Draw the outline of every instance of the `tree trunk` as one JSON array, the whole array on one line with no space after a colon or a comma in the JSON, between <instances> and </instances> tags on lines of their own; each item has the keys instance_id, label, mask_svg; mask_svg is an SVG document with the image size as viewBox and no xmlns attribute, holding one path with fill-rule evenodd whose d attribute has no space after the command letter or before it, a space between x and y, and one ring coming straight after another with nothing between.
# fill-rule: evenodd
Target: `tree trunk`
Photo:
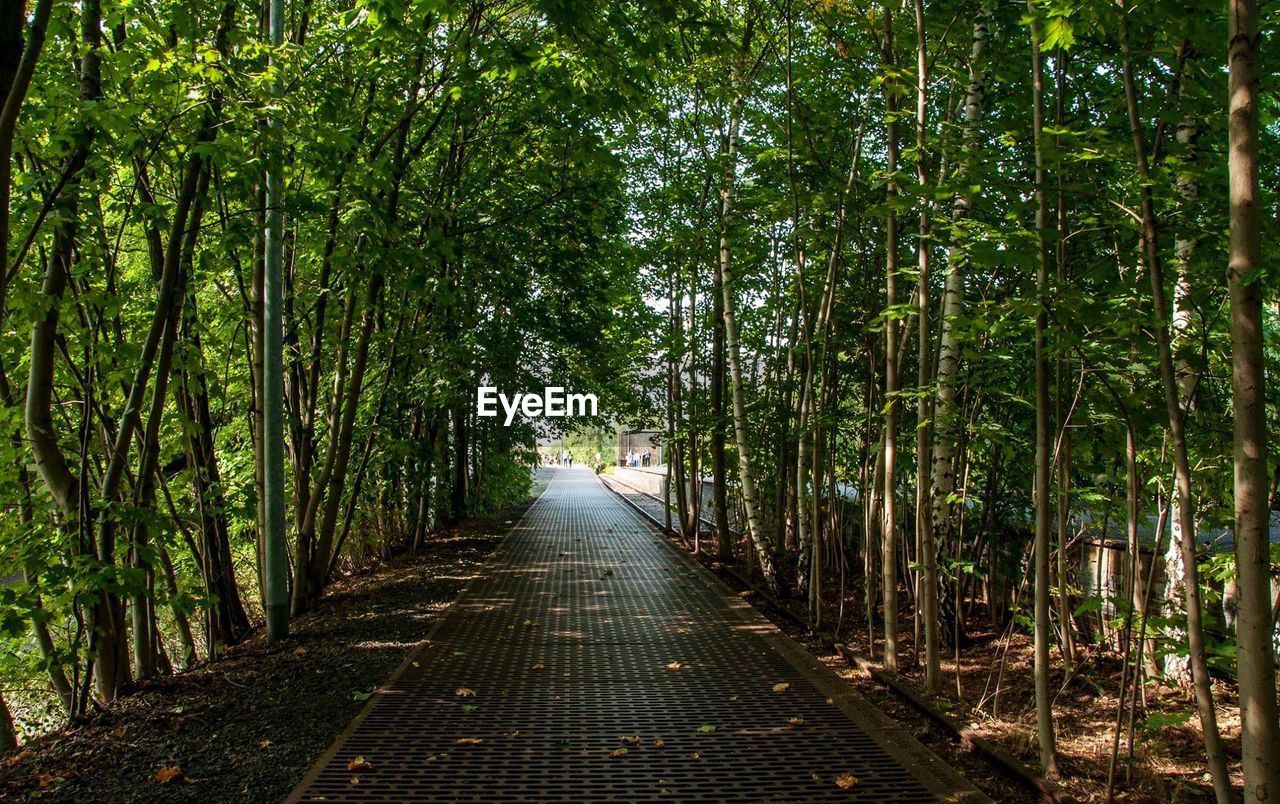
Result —
<instances>
[{"instance_id":1,"label":"tree trunk","mask_svg":"<svg viewBox=\"0 0 1280 804\"><path fill-rule=\"evenodd\" d=\"M723 275L718 265L713 272L712 292L713 296L712 365L709 391L710 395L711 434L710 443L712 463L712 503L716 534L716 555L722 562L732 558L732 545L728 517L727 491L726 440L727 418L724 411L726 366L725 351Z\"/></svg>"},{"instance_id":2,"label":"tree trunk","mask_svg":"<svg viewBox=\"0 0 1280 804\"><path fill-rule=\"evenodd\" d=\"M1237 634L1240 700L1243 734L1244 800L1265 801L1280 795L1280 726L1277 715L1271 588L1262 305L1258 122L1259 46L1257 0L1232 0L1228 3L1229 133L1229 286L1232 353L1232 391L1236 562L1239 591Z\"/></svg>"},{"instance_id":3,"label":"tree trunk","mask_svg":"<svg viewBox=\"0 0 1280 804\"><path fill-rule=\"evenodd\" d=\"M964 180L972 173L979 124L982 118L987 76L982 60L992 15L986 8L980 10L974 22L969 67L969 81L964 102L962 152L955 178L962 188L953 199L952 215L953 239L947 254L948 268L944 289L941 332L936 378L937 400L934 415L934 443L932 455L932 520L938 555L950 555L955 536L956 507L951 498L955 488L956 471L954 463L959 440L956 404L961 347L955 326L965 311L965 222L970 219L973 197ZM953 600L950 611L942 610L939 623L943 642L949 643L956 628L948 620L955 615ZM940 600L945 603L951 597L939 589Z\"/></svg>"},{"instance_id":4,"label":"tree trunk","mask_svg":"<svg viewBox=\"0 0 1280 804\"><path fill-rule=\"evenodd\" d=\"M916 163L920 197L917 255L919 273L917 299L918 332L917 417L917 487L915 515L918 557L921 569L916 605L922 615L925 647L925 689L930 695L941 690L939 637L937 552L929 497L932 486L930 454L930 432L932 413L928 389L933 379L931 371L932 353L930 315L930 211L931 195L928 184L926 138L928 90L928 58L923 0L914 0L917 35L917 66Z\"/></svg>"},{"instance_id":5,"label":"tree trunk","mask_svg":"<svg viewBox=\"0 0 1280 804\"><path fill-rule=\"evenodd\" d=\"M898 152L896 119L898 107L895 82L887 77L884 83L886 109L885 119L886 139L886 238L885 389L884 476L882 542L881 548L882 600L885 645L883 665L887 672L896 673L898 669L898 580L897 557L899 536L896 505L899 369L899 355L897 311L898 252L897 218L894 206L897 193L897 160ZM892 24L892 8L886 4L884 11L885 26L881 61L888 73L896 68Z\"/></svg>"},{"instance_id":6,"label":"tree trunk","mask_svg":"<svg viewBox=\"0 0 1280 804\"><path fill-rule=\"evenodd\" d=\"M1048 224L1044 161L1041 144L1043 132L1043 70L1040 47L1040 34L1035 0L1027 0L1031 29L1033 127L1038 264L1036 280L1038 307L1035 323L1035 377L1036 447L1034 479L1035 532L1034 541L1035 588L1034 593L1034 671L1038 742L1042 769L1051 780L1058 776L1050 681L1050 545L1051 511L1049 489L1052 457L1049 386L1049 369L1045 335L1049 297L1048 252L1044 233Z\"/></svg>"},{"instance_id":7,"label":"tree trunk","mask_svg":"<svg viewBox=\"0 0 1280 804\"><path fill-rule=\"evenodd\" d=\"M735 99L726 140L725 155L726 165L721 192L718 272L723 298L723 317L727 358L731 381L732 413L739 464L739 477L746 523L746 535L755 552L763 579L768 589L776 595L780 590L778 577L773 563L772 546L759 521L759 506L747 429L738 326L735 316L733 280L729 259L728 220L732 206L734 182L733 164L736 158L738 143L738 128L745 96L740 90ZM744 37L744 51L751 36L752 24L749 19Z\"/></svg>"},{"instance_id":8,"label":"tree trunk","mask_svg":"<svg viewBox=\"0 0 1280 804\"><path fill-rule=\"evenodd\" d=\"M1154 328L1174 462L1182 558L1186 575L1184 586L1187 613L1187 635L1193 679L1208 763L1217 800L1222 804L1233 799L1229 774L1218 728L1205 651L1190 467L1176 375L1170 342L1169 315L1158 243L1158 233L1151 178L1139 115L1129 45L1127 7L1124 0L1118 0L1120 11L1120 29L1126 102L1142 196L1141 210L1143 253L1151 284L1156 322Z\"/></svg>"}]
</instances>

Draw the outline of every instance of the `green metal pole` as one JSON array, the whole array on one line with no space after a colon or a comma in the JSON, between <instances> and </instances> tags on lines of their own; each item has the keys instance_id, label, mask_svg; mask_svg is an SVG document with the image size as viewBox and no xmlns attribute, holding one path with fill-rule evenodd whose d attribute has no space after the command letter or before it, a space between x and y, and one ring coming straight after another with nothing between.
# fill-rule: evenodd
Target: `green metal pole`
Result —
<instances>
[{"instance_id":1,"label":"green metal pole","mask_svg":"<svg viewBox=\"0 0 1280 804\"><path fill-rule=\"evenodd\" d=\"M288 559L285 535L285 509L282 340L282 277L283 221L281 206L281 184L282 158L279 152L279 122L273 110L268 108L269 154L266 182L266 215L262 334L263 342L263 437L265 524L264 581L264 607L269 638L274 641L288 636L289 605L288 582ZM278 48L283 42L283 0L270 0L269 25L271 44ZM281 83L277 77L274 93L280 93Z\"/></svg>"}]
</instances>

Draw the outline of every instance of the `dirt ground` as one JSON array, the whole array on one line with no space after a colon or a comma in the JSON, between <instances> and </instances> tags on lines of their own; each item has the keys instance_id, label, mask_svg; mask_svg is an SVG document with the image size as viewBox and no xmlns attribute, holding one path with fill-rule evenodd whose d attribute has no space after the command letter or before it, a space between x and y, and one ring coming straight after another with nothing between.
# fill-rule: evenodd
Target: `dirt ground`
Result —
<instances>
[{"instance_id":1,"label":"dirt ground","mask_svg":"<svg viewBox=\"0 0 1280 804\"><path fill-rule=\"evenodd\" d=\"M147 684L84 723L37 738L0 764L0 799L79 802L188 801L210 802L282 799L350 721L365 700L417 644L528 504L465 522L459 529L432 537L425 548L336 583L317 611L293 621L289 640L271 645L260 632L231 650L224 660Z\"/></svg>"},{"instance_id":2,"label":"dirt ground","mask_svg":"<svg viewBox=\"0 0 1280 804\"><path fill-rule=\"evenodd\" d=\"M1039 765L1032 670L1033 644L1028 634L998 632L974 617L967 625L967 640L959 658L960 684L957 690L956 655L943 653L942 664L944 691L932 700L935 706L1037 770ZM1126 731L1122 730L1116 774L1115 801L1148 803L1213 801L1201 734L1191 693L1148 679L1139 701L1132 763L1126 762ZM1061 777L1054 789L1079 802L1106 802L1107 779L1117 712L1121 664L1115 653L1099 646L1077 645L1078 662L1069 680L1063 670L1056 646L1052 651L1054 710ZM1037 800L1025 786L1016 785L990 763L958 743L902 699L862 673L774 611L773 619L893 718L911 725L920 739L998 801ZM1240 721L1235 686L1215 679L1214 690L1219 725L1235 786L1240 787ZM855 595L846 594L841 642L863 656L878 658L882 648L878 634L873 654L865 622L857 622L863 602ZM901 617L900 679L923 696L923 668L916 664L910 609ZM826 623L837 622L839 590L832 590L825 600ZM767 614L770 606L754 601ZM1143 711L1151 718L1143 724Z\"/></svg>"}]
</instances>

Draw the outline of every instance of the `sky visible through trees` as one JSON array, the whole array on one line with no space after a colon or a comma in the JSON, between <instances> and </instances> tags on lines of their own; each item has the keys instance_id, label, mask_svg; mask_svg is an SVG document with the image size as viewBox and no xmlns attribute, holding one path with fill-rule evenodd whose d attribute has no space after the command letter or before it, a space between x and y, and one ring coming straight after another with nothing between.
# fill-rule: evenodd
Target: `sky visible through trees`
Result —
<instances>
[{"instance_id":1,"label":"sky visible through trees","mask_svg":"<svg viewBox=\"0 0 1280 804\"><path fill-rule=\"evenodd\" d=\"M267 4L230 1L0 0L0 752L87 717L152 679L220 660L263 623L269 566L281 566L282 614L315 611L334 579L422 545L462 521L524 500L538 452L534 422L476 415L476 388L596 394L600 416L556 423L581 434L631 427L663 431L674 528L709 559L738 570L942 705L1000 729L1029 765L1079 794L1265 800L1280 796L1280 733L1276 705L1280 480L1280 282L1277 278L1276 8L1248 0L1186 4L1160 0L603 2L568 0L289 0L273 46ZM1070 703L1081 689L1098 695L1085 728ZM283 534L283 563L268 556L272 533ZM263 292L278 268L280 298Z\"/></svg>"}]
</instances>

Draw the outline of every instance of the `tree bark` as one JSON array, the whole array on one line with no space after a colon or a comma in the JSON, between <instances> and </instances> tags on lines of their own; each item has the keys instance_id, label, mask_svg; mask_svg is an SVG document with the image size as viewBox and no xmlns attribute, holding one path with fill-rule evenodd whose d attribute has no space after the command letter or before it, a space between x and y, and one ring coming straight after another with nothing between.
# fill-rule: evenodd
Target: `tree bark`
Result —
<instances>
[{"instance_id":1,"label":"tree bark","mask_svg":"<svg viewBox=\"0 0 1280 804\"><path fill-rule=\"evenodd\" d=\"M924 0L914 0L917 38L916 123L916 162L920 199L917 251L918 271L917 311L918 319L917 442L916 536L921 570L916 604L922 615L925 647L925 689L929 695L941 690L937 552L930 508L930 493L932 486L930 453L932 408L928 389L933 379L931 371L932 353L930 315L930 198L927 158L928 58L925 23Z\"/></svg>"},{"instance_id":2,"label":"tree bark","mask_svg":"<svg viewBox=\"0 0 1280 804\"><path fill-rule=\"evenodd\" d=\"M883 666L888 673L896 673L898 669L898 583L897 554L899 537L896 505L898 416L899 356L897 312L898 250L897 217L895 209L897 190L897 161L898 151L896 117L898 108L896 82L887 77L884 83L886 109L885 119L886 139L886 216L885 231L886 249L885 264L886 286L885 340L885 408L883 517L881 550L882 598L885 643ZM884 36L882 46L882 63L887 72L894 71L896 64L894 49L891 7L886 4L884 11Z\"/></svg>"},{"instance_id":3,"label":"tree bark","mask_svg":"<svg viewBox=\"0 0 1280 804\"><path fill-rule=\"evenodd\" d=\"M1262 308L1258 122L1260 37L1257 0L1228 0L1229 263L1228 274L1232 352L1232 391L1236 562L1239 593L1237 632L1240 703L1242 721L1244 795L1245 801L1266 801L1280 795L1280 726L1277 715L1274 628L1271 606L1271 584Z\"/></svg>"},{"instance_id":4,"label":"tree bark","mask_svg":"<svg viewBox=\"0 0 1280 804\"><path fill-rule=\"evenodd\" d=\"M1150 280L1156 321L1154 329L1174 463L1182 558L1186 575L1184 586L1187 621L1187 635L1193 680L1208 764L1216 797L1220 804L1233 800L1229 774L1219 732L1208 670L1204 637L1190 466L1176 374L1170 342L1169 323L1170 319L1158 242L1158 229L1145 141L1140 122L1130 53L1127 8L1124 0L1117 0L1120 10L1120 31L1126 104L1135 152L1135 161L1141 184L1142 206L1141 210L1143 254Z\"/></svg>"},{"instance_id":5,"label":"tree bark","mask_svg":"<svg viewBox=\"0 0 1280 804\"><path fill-rule=\"evenodd\" d=\"M773 563L772 546L760 523L758 498L747 430L738 325L735 316L733 277L730 265L728 235L728 218L732 208L734 181L733 163L736 159L741 112L745 97L740 90L735 99L726 141L725 154L726 165L721 192L718 272L723 296L723 319L731 386L732 412L739 467L739 476L746 521L746 535L755 552L761 574L768 589L776 595L780 589L778 577ZM751 37L752 24L749 19L744 41L744 52Z\"/></svg>"},{"instance_id":6,"label":"tree bark","mask_svg":"<svg viewBox=\"0 0 1280 804\"><path fill-rule=\"evenodd\" d=\"M1035 513L1034 567L1034 673L1038 740L1042 770L1048 778L1055 779L1058 772L1050 683L1050 548L1051 510L1049 491L1052 459L1049 386L1049 368L1045 334L1049 299L1048 251L1044 232L1048 224L1044 160L1041 143L1043 132L1043 70L1040 46L1040 33L1035 0L1027 0L1031 29L1033 134L1035 159L1036 233L1038 256L1036 287L1038 307L1035 323L1035 375L1036 447L1033 496Z\"/></svg>"}]
</instances>

